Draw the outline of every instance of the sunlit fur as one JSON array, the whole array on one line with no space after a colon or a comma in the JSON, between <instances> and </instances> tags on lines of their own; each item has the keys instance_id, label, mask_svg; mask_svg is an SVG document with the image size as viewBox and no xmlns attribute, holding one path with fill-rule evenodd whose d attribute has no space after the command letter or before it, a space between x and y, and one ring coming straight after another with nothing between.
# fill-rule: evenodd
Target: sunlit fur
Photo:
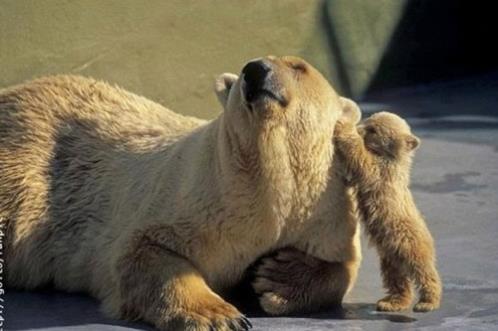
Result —
<instances>
[{"instance_id":1,"label":"sunlit fur","mask_svg":"<svg viewBox=\"0 0 498 331\"><path fill-rule=\"evenodd\" d=\"M410 171L414 150L419 146L419 139L413 135L407 123L399 117L390 113L382 112L373 115L356 128L353 123L341 120L337 123L335 131L335 141L338 155L346 179L355 190L358 204L358 210L368 235L377 248L381 261L381 267L384 284L388 291L388 295L377 303L377 309L384 311L395 311L408 308L412 300L411 280L418 287L420 294L419 302L414 306L414 311L427 311L439 308L441 297L441 282L435 264L435 253L433 239L422 216L416 206L409 188Z\"/></svg>"},{"instance_id":2,"label":"sunlit fur","mask_svg":"<svg viewBox=\"0 0 498 331\"><path fill-rule=\"evenodd\" d=\"M284 247L293 247L325 263L334 263L326 278L342 281L320 286L320 291L300 286L296 291L318 293L307 300L297 300L283 307L262 301L263 308L272 313L281 313L339 302L354 282L360 259L357 222L352 213L347 189L333 171L333 152L332 137L335 123L344 110L342 100L316 70L300 59L268 57L274 66L274 78L289 101L285 108L269 99L261 99L249 109L241 94L241 79L231 74L221 75L216 84L216 93L226 111L210 122L180 115L146 99L99 81L75 76L58 76L39 79L0 91L0 225L6 229L5 248L7 286L28 289L53 284L57 289L88 292L102 301L102 308L111 317L146 320L162 330L246 329L247 324L240 312L218 295L239 281L247 267L263 254ZM278 295L281 283L263 292Z\"/></svg>"}]
</instances>

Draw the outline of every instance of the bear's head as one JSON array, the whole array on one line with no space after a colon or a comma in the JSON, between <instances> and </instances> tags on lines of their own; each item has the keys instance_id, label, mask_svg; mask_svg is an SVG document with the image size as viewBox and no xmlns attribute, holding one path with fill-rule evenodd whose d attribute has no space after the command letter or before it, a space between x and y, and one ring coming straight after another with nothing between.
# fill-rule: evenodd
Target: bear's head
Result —
<instances>
[{"instance_id":1,"label":"bear's head","mask_svg":"<svg viewBox=\"0 0 498 331\"><path fill-rule=\"evenodd\" d=\"M324 77L312 66L300 58L288 56L281 57L269 56L250 61L243 67L240 76L226 73L221 75L216 81L215 89L219 100L223 106L225 111L223 117L226 129L243 149L253 146L258 150L269 144L276 144L299 153L304 149L317 151L317 148L331 149L331 144L334 125L339 116L352 116L359 119L359 110L355 103L348 99L339 97Z\"/></svg>"},{"instance_id":2,"label":"bear's head","mask_svg":"<svg viewBox=\"0 0 498 331\"><path fill-rule=\"evenodd\" d=\"M265 192L264 197L270 204L272 210L278 210L281 216L291 215L291 210L300 210L300 217L304 218L327 186L334 151L332 138L336 121L343 115L354 121L359 119L359 109L353 101L340 97L321 74L309 64L300 58L287 56L283 57L269 56L251 61L244 66L239 76L232 74L223 74L217 79L215 88L219 99L224 108L224 112L220 118L222 139L227 141L222 153L230 164L235 164L245 173L249 173L250 183L259 183L265 187L258 187L258 192ZM299 207L291 207L297 203Z\"/></svg>"},{"instance_id":3,"label":"bear's head","mask_svg":"<svg viewBox=\"0 0 498 331\"><path fill-rule=\"evenodd\" d=\"M238 169L249 174L249 185L258 185L257 191L263 199L269 203L267 209L284 218L294 214L297 219L303 219L312 212L313 206L327 186L333 155L333 134L336 121L342 116L356 122L360 119L360 110L353 101L339 96L321 74L309 64L300 58L287 56L283 57L268 56L248 62L242 69L240 76L232 74L222 74L216 81L215 89L219 100L223 106L224 112L220 118L220 138L226 142L221 152L228 161L221 164L237 164ZM300 210L297 215L291 211Z\"/></svg>"},{"instance_id":4,"label":"bear's head","mask_svg":"<svg viewBox=\"0 0 498 331\"><path fill-rule=\"evenodd\" d=\"M375 154L382 156L388 159L399 160L406 156L410 157L413 156L414 152L420 144L420 139L412 133L410 128L406 121L395 114L387 112L379 112L371 116L358 126L358 132L363 138L365 143L365 147Z\"/></svg>"}]
</instances>

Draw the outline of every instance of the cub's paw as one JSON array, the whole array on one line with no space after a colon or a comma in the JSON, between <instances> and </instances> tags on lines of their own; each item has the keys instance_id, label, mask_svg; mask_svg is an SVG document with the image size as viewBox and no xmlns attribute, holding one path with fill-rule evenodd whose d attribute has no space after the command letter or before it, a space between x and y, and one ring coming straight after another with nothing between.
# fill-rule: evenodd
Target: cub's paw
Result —
<instances>
[{"instance_id":1,"label":"cub's paw","mask_svg":"<svg viewBox=\"0 0 498 331\"><path fill-rule=\"evenodd\" d=\"M234 307L220 299L209 302L201 302L193 303L193 307L186 307L174 313L172 318L167 318L165 323L157 326L162 330L169 330L204 331L246 331L252 328L251 322Z\"/></svg>"},{"instance_id":2,"label":"cub's paw","mask_svg":"<svg viewBox=\"0 0 498 331\"><path fill-rule=\"evenodd\" d=\"M354 124L357 124L361 119L361 115L362 117L361 111L359 107L355 102L350 99L342 97L340 97L340 101L342 105L342 108L343 112L341 117L340 120L345 120L350 122Z\"/></svg>"},{"instance_id":3,"label":"cub's paw","mask_svg":"<svg viewBox=\"0 0 498 331\"><path fill-rule=\"evenodd\" d=\"M292 313L302 308L306 303L307 293L310 277L310 268L313 261L306 254L294 249L286 249L279 251L275 256L264 258L256 271L256 277L252 285L256 293L261 295L259 301L263 310L269 314L274 315L282 315Z\"/></svg>"},{"instance_id":4,"label":"cub's paw","mask_svg":"<svg viewBox=\"0 0 498 331\"><path fill-rule=\"evenodd\" d=\"M413 307L413 311L416 312L427 312L435 310L439 308L440 306L439 302L420 301Z\"/></svg>"},{"instance_id":5,"label":"cub's paw","mask_svg":"<svg viewBox=\"0 0 498 331\"><path fill-rule=\"evenodd\" d=\"M410 298L402 297L404 296L394 295L389 295L384 298L378 301L377 304L376 308L378 311L393 312L400 311L408 309L411 303L411 302Z\"/></svg>"},{"instance_id":6,"label":"cub's paw","mask_svg":"<svg viewBox=\"0 0 498 331\"><path fill-rule=\"evenodd\" d=\"M350 121L346 119L341 118L336 122L334 132L336 135L347 134L355 131L356 127L355 124Z\"/></svg>"}]
</instances>

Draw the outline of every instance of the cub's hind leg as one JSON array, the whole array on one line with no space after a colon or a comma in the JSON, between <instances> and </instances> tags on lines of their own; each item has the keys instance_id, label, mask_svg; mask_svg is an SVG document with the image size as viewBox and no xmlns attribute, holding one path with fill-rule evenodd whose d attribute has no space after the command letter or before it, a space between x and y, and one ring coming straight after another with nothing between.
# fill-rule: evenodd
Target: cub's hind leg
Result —
<instances>
[{"instance_id":1,"label":"cub's hind leg","mask_svg":"<svg viewBox=\"0 0 498 331\"><path fill-rule=\"evenodd\" d=\"M420 296L418 301L413 308L414 311L419 312L428 312L439 308L442 294L442 285L441 280L432 257L429 257L417 262L413 269L414 279L419 290Z\"/></svg>"},{"instance_id":2,"label":"cub's hind leg","mask_svg":"<svg viewBox=\"0 0 498 331\"><path fill-rule=\"evenodd\" d=\"M412 256L411 260L407 258L404 259L409 262L383 257L381 261L381 267L384 285L388 291L388 295L377 302L377 309L381 311L398 311L406 309L410 306L413 298L412 281L413 280L420 293L420 299L412 309L417 312L425 312L434 310L440 307L442 287L440 278L434 264L429 257L420 259Z\"/></svg>"},{"instance_id":3,"label":"cub's hind leg","mask_svg":"<svg viewBox=\"0 0 498 331\"><path fill-rule=\"evenodd\" d=\"M383 278L384 286L388 291L388 295L377 302L377 309L383 311L397 311L407 309L410 305L413 298L412 287L412 281L419 291L420 295L419 301L412 309L417 312L425 312L437 309L440 305L442 289L441 281L434 262L434 250L431 242L421 245L422 239L418 239L419 242L392 247L379 250L381 258L381 269Z\"/></svg>"},{"instance_id":4,"label":"cub's hind leg","mask_svg":"<svg viewBox=\"0 0 498 331\"><path fill-rule=\"evenodd\" d=\"M410 306L413 298L412 284L409 278L403 268L403 264L399 261L382 257L381 260L381 270L384 287L388 290L388 295L377 302L377 310L382 311L398 311L406 309Z\"/></svg>"}]
</instances>

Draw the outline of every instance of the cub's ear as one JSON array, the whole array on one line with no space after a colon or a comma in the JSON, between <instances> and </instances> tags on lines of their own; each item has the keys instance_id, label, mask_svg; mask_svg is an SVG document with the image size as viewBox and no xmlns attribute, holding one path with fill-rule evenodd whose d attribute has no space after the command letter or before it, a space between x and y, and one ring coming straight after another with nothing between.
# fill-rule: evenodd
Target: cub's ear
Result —
<instances>
[{"instance_id":1,"label":"cub's ear","mask_svg":"<svg viewBox=\"0 0 498 331\"><path fill-rule=\"evenodd\" d=\"M405 139L408 150L412 151L418 148L420 144L420 139L416 136L412 134L411 135L407 135L407 136Z\"/></svg>"},{"instance_id":2,"label":"cub's ear","mask_svg":"<svg viewBox=\"0 0 498 331\"><path fill-rule=\"evenodd\" d=\"M222 73L215 81L215 90L217 97L219 101L222 105L225 108L230 90L234 83L237 81L238 77L237 75L230 73Z\"/></svg>"},{"instance_id":3,"label":"cub's ear","mask_svg":"<svg viewBox=\"0 0 498 331\"><path fill-rule=\"evenodd\" d=\"M341 118L346 119L356 125L361 119L361 111L358 105L352 100L344 97L340 97L340 101L342 108L342 114Z\"/></svg>"}]
</instances>

